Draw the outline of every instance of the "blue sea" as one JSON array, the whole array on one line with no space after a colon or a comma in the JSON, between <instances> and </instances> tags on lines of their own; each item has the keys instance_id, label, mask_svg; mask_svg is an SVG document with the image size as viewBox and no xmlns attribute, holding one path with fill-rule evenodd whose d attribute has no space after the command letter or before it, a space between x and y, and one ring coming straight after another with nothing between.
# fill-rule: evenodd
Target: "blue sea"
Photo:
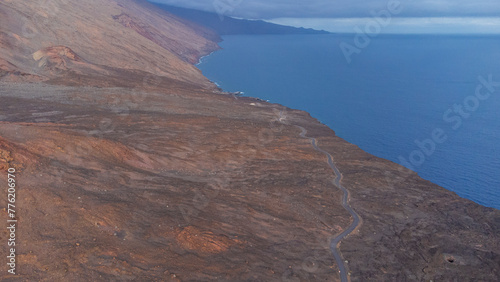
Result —
<instances>
[{"instance_id":1,"label":"blue sea","mask_svg":"<svg viewBox=\"0 0 500 282\"><path fill-rule=\"evenodd\" d=\"M226 36L221 44L224 49L202 59L198 66L209 79L216 82L226 91L244 91L246 96L256 97L293 108L307 111L334 130L339 136L372 154L404 165L418 172L420 176L485 206L500 209L500 37L412 35L381 35L374 38L367 44L355 46L354 35L282 35ZM354 47L349 63L340 45Z\"/></svg>"}]
</instances>

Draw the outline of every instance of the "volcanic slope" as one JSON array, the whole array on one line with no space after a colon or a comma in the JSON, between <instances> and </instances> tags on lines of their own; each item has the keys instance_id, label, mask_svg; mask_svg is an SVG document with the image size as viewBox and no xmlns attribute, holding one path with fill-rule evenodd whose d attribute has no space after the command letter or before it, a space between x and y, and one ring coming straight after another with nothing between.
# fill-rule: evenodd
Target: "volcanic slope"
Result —
<instances>
[{"instance_id":1,"label":"volcanic slope","mask_svg":"<svg viewBox=\"0 0 500 282\"><path fill-rule=\"evenodd\" d=\"M342 192L333 183L335 178L324 154L314 148L309 138L314 138L318 147L330 154L343 176L342 185L351 192L350 205L362 219L362 225L339 245L352 281L499 280L500 211L482 207L405 171L398 165L371 155L335 136L334 132L303 112L249 98L240 98L222 94L193 64L201 56L218 49L218 34L167 13L144 1L120 0L13 1L0 2L0 163L2 188L7 186L7 168L15 168L17 185L16 212L18 218L16 257L18 280L65 281L161 280L174 281L216 280L223 281L335 281L339 279L338 269L330 249L330 240L350 226L352 218L342 206ZM7 248L8 229L0 232L4 258L8 255ZM307 138L301 137L301 127L307 130ZM7 213L1 213L1 220L7 221ZM14 279L10 275L2 274L2 279ZM2 201L0 207L7 208L7 201Z\"/></svg>"}]
</instances>

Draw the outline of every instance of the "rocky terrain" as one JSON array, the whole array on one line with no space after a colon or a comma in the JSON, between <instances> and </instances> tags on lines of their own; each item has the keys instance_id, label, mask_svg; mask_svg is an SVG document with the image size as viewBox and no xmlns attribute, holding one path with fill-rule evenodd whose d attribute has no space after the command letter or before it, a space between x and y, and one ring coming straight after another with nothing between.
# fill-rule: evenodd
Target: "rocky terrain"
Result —
<instances>
[{"instance_id":1,"label":"rocky terrain","mask_svg":"<svg viewBox=\"0 0 500 282\"><path fill-rule=\"evenodd\" d=\"M192 65L199 57L217 49L218 34L159 10L147 2L138 0L38 1L10 1L0 2L0 186L5 196L0 197L1 219L7 228L7 169L17 169L16 213L17 217L16 275L9 274L7 263L9 230L4 227L0 233L2 256L6 261L0 278L8 281L339 281L338 267L330 250L329 241L351 224L352 218L341 204L342 192L331 183L335 178L324 154L314 149L310 140L301 136L300 126L307 129L307 136L316 138L319 147L331 154L343 175L342 185L350 191L350 205L361 216L362 224L339 245L352 281L498 281L500 277L500 211L480 206L421 178L396 164L375 157L335 136L334 132L304 112L252 99L223 94Z\"/></svg>"}]
</instances>

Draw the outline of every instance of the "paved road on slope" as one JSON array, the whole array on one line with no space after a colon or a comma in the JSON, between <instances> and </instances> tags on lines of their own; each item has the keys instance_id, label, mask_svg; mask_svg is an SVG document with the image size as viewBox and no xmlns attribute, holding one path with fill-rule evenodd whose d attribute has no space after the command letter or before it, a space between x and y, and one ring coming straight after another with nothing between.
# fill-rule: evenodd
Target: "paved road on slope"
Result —
<instances>
[{"instance_id":1,"label":"paved road on slope","mask_svg":"<svg viewBox=\"0 0 500 282\"><path fill-rule=\"evenodd\" d=\"M351 279L349 279L348 271L341 254L339 247L340 242L356 229L360 223L360 218L358 214L352 209L349 203L349 192L346 188L341 185L341 183L343 176L335 165L333 161L333 157L327 152L323 150L317 146L317 141L315 138L307 137L307 130L300 126L296 126L302 130L300 136L311 140L314 149L326 155L328 159L328 163L334 172L336 176L335 180L333 181L334 185L338 187L343 193L342 202L342 206L350 213L353 218L353 221L349 227L336 237L331 240L330 244L330 248L333 254L339 268L340 277L342 282L347 282Z\"/></svg>"}]
</instances>

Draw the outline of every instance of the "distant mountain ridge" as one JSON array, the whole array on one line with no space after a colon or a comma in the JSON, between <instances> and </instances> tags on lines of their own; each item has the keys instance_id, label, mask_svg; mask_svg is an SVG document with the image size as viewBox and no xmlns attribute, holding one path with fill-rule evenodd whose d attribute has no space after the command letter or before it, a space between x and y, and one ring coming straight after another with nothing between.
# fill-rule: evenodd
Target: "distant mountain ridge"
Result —
<instances>
[{"instance_id":1,"label":"distant mountain ridge","mask_svg":"<svg viewBox=\"0 0 500 282\"><path fill-rule=\"evenodd\" d=\"M177 16L211 29L215 31L220 35L257 34L330 34L327 31L293 27L275 24L259 20L238 19L227 16L214 13L191 9L177 7L164 4L152 3L159 7Z\"/></svg>"}]
</instances>

